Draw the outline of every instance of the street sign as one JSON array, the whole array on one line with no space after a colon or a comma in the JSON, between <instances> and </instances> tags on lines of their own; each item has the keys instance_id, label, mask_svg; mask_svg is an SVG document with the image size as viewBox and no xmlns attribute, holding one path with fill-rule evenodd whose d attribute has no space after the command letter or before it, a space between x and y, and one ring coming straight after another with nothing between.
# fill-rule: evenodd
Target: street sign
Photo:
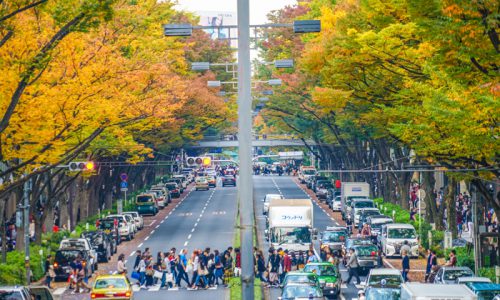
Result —
<instances>
[{"instance_id":1,"label":"street sign","mask_svg":"<svg viewBox=\"0 0 500 300\"><path fill-rule=\"evenodd\" d=\"M128 175L125 173L121 173L120 175L120 179L123 181L127 181L128 179Z\"/></svg>"},{"instance_id":2,"label":"street sign","mask_svg":"<svg viewBox=\"0 0 500 300\"><path fill-rule=\"evenodd\" d=\"M120 188L121 193L122 192L124 192L128 191L128 188Z\"/></svg>"},{"instance_id":3,"label":"street sign","mask_svg":"<svg viewBox=\"0 0 500 300\"><path fill-rule=\"evenodd\" d=\"M121 189L126 188L128 188L128 182L124 181L122 181L120 185Z\"/></svg>"}]
</instances>

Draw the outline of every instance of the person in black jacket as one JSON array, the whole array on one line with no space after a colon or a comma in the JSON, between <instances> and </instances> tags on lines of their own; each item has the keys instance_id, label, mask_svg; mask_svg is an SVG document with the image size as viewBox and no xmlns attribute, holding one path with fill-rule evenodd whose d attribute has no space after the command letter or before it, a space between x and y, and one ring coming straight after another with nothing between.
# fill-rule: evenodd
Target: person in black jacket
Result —
<instances>
[{"instance_id":1,"label":"person in black jacket","mask_svg":"<svg viewBox=\"0 0 500 300\"><path fill-rule=\"evenodd\" d=\"M141 261L141 256L142 258L141 252L142 251L138 250L136 252L136 258L134 263L133 270L137 271L138 266L140 261Z\"/></svg>"},{"instance_id":2,"label":"person in black jacket","mask_svg":"<svg viewBox=\"0 0 500 300\"><path fill-rule=\"evenodd\" d=\"M269 258L270 272L269 279L269 283L270 285L279 286L278 276L279 268L281 260L279 255L276 249L274 249L272 254Z\"/></svg>"},{"instance_id":3,"label":"person in black jacket","mask_svg":"<svg viewBox=\"0 0 500 300\"><path fill-rule=\"evenodd\" d=\"M407 254L407 250L402 250L402 275L404 282L407 282L408 280L408 275L410 268L410 262L409 258Z\"/></svg>"},{"instance_id":4,"label":"person in black jacket","mask_svg":"<svg viewBox=\"0 0 500 300\"><path fill-rule=\"evenodd\" d=\"M267 269L265 263L264 257L262 251L258 250L256 256L256 260L257 272L258 278L262 281L260 282L266 283L268 280L265 278L264 273Z\"/></svg>"}]
</instances>

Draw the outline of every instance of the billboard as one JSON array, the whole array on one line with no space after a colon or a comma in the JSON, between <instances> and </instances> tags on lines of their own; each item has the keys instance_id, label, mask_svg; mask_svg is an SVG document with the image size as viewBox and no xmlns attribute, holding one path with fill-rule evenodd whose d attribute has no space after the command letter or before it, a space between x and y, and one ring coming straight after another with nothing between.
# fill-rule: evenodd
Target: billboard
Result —
<instances>
[{"instance_id":1,"label":"billboard","mask_svg":"<svg viewBox=\"0 0 500 300\"><path fill-rule=\"evenodd\" d=\"M227 28L216 28L221 26L236 25L237 23L237 17L236 12L224 11L198 11L197 13L200 17L199 25L204 26L213 26L214 28L204 30L210 35L212 39L227 39L236 37L236 28L231 31Z\"/></svg>"}]
</instances>

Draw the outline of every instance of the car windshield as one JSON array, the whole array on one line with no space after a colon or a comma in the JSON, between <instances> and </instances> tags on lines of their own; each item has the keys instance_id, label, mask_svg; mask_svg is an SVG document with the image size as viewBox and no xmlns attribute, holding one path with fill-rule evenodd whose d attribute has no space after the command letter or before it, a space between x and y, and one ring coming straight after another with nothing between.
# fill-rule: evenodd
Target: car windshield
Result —
<instances>
[{"instance_id":1,"label":"car windshield","mask_svg":"<svg viewBox=\"0 0 500 300\"><path fill-rule=\"evenodd\" d=\"M345 231L327 231L323 233L322 240L324 242L345 242L346 238L347 235Z\"/></svg>"},{"instance_id":2,"label":"car windshield","mask_svg":"<svg viewBox=\"0 0 500 300\"><path fill-rule=\"evenodd\" d=\"M285 286L286 284L295 283L299 283L316 284L318 281L317 277L315 275L311 274L292 274L285 277Z\"/></svg>"},{"instance_id":3,"label":"car windshield","mask_svg":"<svg viewBox=\"0 0 500 300\"><path fill-rule=\"evenodd\" d=\"M80 254L81 256L81 252L76 250L59 250L61 251L57 251L55 255L55 262L57 262L60 264L65 264L72 261L78 257Z\"/></svg>"},{"instance_id":4,"label":"car windshield","mask_svg":"<svg viewBox=\"0 0 500 300\"><path fill-rule=\"evenodd\" d=\"M319 184L319 187L325 189L329 189L333 188L333 184L330 182L323 182Z\"/></svg>"},{"instance_id":5,"label":"car windshield","mask_svg":"<svg viewBox=\"0 0 500 300\"><path fill-rule=\"evenodd\" d=\"M136 197L136 202L138 203L142 203L153 202L153 200L151 196L145 195L140 195Z\"/></svg>"},{"instance_id":6,"label":"car windshield","mask_svg":"<svg viewBox=\"0 0 500 300\"><path fill-rule=\"evenodd\" d=\"M357 201L353 203L354 207L355 208L374 208L375 206L373 201Z\"/></svg>"},{"instance_id":7,"label":"car windshield","mask_svg":"<svg viewBox=\"0 0 500 300\"><path fill-rule=\"evenodd\" d=\"M102 219L104 220L100 220L99 225L100 229L109 230L114 228L114 220L110 219Z\"/></svg>"},{"instance_id":8,"label":"car windshield","mask_svg":"<svg viewBox=\"0 0 500 300\"><path fill-rule=\"evenodd\" d=\"M165 184L165 186L168 190L172 190L176 189L176 184L174 183L167 184L169 183Z\"/></svg>"},{"instance_id":9,"label":"car windshield","mask_svg":"<svg viewBox=\"0 0 500 300\"><path fill-rule=\"evenodd\" d=\"M305 170L304 169L303 174L308 175L314 175L316 174L316 170Z\"/></svg>"},{"instance_id":10,"label":"car windshield","mask_svg":"<svg viewBox=\"0 0 500 300\"><path fill-rule=\"evenodd\" d=\"M103 278L101 279L97 279L95 284L94 287L96 289L120 289L126 288L128 287L126 282L125 279L121 278Z\"/></svg>"},{"instance_id":11,"label":"car windshield","mask_svg":"<svg viewBox=\"0 0 500 300\"><path fill-rule=\"evenodd\" d=\"M372 229L381 229L382 225L389 224L389 223L393 223L393 221L388 219L381 222L371 223L370 226Z\"/></svg>"},{"instance_id":12,"label":"car windshield","mask_svg":"<svg viewBox=\"0 0 500 300\"><path fill-rule=\"evenodd\" d=\"M61 240L60 248L72 248L85 249L86 245L84 241L76 240L63 240L62 242Z\"/></svg>"},{"instance_id":13,"label":"car windshield","mask_svg":"<svg viewBox=\"0 0 500 300\"><path fill-rule=\"evenodd\" d=\"M371 289L367 289L365 297L366 300L400 300L400 290L398 289L386 288L369 288Z\"/></svg>"},{"instance_id":14,"label":"car windshield","mask_svg":"<svg viewBox=\"0 0 500 300\"><path fill-rule=\"evenodd\" d=\"M304 285L289 285L284 288L282 294L282 299L286 299L305 298L305 299L313 297L321 297L323 296L321 290L314 286Z\"/></svg>"},{"instance_id":15,"label":"car windshield","mask_svg":"<svg viewBox=\"0 0 500 300\"><path fill-rule=\"evenodd\" d=\"M0 290L0 300L23 300L23 297L20 291L8 291Z\"/></svg>"},{"instance_id":16,"label":"car windshield","mask_svg":"<svg viewBox=\"0 0 500 300\"><path fill-rule=\"evenodd\" d=\"M272 239L271 239L273 243L284 244L297 244L295 243L303 244L311 242L311 235L308 227L297 227L295 228L275 228L272 232Z\"/></svg>"},{"instance_id":17,"label":"car windshield","mask_svg":"<svg viewBox=\"0 0 500 300\"><path fill-rule=\"evenodd\" d=\"M460 277L472 277L473 275L470 269L457 269L455 270L446 270L444 273L444 279L448 281L453 281Z\"/></svg>"},{"instance_id":18,"label":"car windshield","mask_svg":"<svg viewBox=\"0 0 500 300\"><path fill-rule=\"evenodd\" d=\"M415 228L390 228L388 231L388 238L401 239L412 239L416 238Z\"/></svg>"},{"instance_id":19,"label":"car windshield","mask_svg":"<svg viewBox=\"0 0 500 300\"><path fill-rule=\"evenodd\" d=\"M373 242L369 239L349 239L347 242L348 245L346 246L350 247L354 245L371 245L372 243Z\"/></svg>"},{"instance_id":20,"label":"car windshield","mask_svg":"<svg viewBox=\"0 0 500 300\"><path fill-rule=\"evenodd\" d=\"M369 278L368 285L371 286L400 286L402 282L402 277L399 275L381 274L379 275L370 275Z\"/></svg>"},{"instance_id":21,"label":"car windshield","mask_svg":"<svg viewBox=\"0 0 500 300\"><path fill-rule=\"evenodd\" d=\"M303 270L305 272L309 272L314 273L319 276L337 276L336 268L332 265L306 265Z\"/></svg>"},{"instance_id":22,"label":"car windshield","mask_svg":"<svg viewBox=\"0 0 500 300\"><path fill-rule=\"evenodd\" d=\"M355 248L356 252L359 257L374 256L376 255L378 250L376 246L374 245L368 245L364 246L358 246Z\"/></svg>"},{"instance_id":23,"label":"car windshield","mask_svg":"<svg viewBox=\"0 0 500 300\"><path fill-rule=\"evenodd\" d=\"M489 291L481 291L477 293L478 298L476 299L479 300L488 300L493 299L496 297L494 296L500 295L500 290L493 290Z\"/></svg>"}]
</instances>

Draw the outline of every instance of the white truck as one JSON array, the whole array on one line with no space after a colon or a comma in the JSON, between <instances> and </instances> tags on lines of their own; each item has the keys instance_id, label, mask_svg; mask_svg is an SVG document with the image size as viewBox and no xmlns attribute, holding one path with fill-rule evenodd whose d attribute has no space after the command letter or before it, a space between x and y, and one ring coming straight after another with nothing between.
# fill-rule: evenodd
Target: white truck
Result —
<instances>
[{"instance_id":1,"label":"white truck","mask_svg":"<svg viewBox=\"0 0 500 300\"><path fill-rule=\"evenodd\" d=\"M478 300L477 296L463 284L434 284L412 283L405 283L401 285L401 299L410 300L433 300L437 299L456 300Z\"/></svg>"},{"instance_id":2,"label":"white truck","mask_svg":"<svg viewBox=\"0 0 500 300\"><path fill-rule=\"evenodd\" d=\"M309 250L316 231L313 227L313 205L311 199L271 199L269 206L268 217L268 228L266 231L266 238L275 249L281 248L296 251L305 251Z\"/></svg>"},{"instance_id":3,"label":"white truck","mask_svg":"<svg viewBox=\"0 0 500 300\"><path fill-rule=\"evenodd\" d=\"M370 184L363 182L341 182L341 211L342 219L346 220L347 216L351 216L351 201L354 199L369 199L370 193Z\"/></svg>"}]
</instances>

